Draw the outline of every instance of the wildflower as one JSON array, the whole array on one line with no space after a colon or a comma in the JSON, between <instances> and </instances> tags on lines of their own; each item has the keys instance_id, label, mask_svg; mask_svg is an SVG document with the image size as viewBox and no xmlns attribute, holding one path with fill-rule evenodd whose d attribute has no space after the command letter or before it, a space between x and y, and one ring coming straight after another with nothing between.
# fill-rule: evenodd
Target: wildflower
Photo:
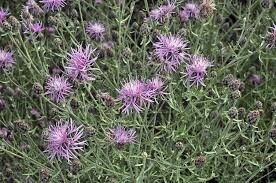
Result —
<instances>
[{"instance_id":1,"label":"wildflower","mask_svg":"<svg viewBox=\"0 0 276 183\"><path fill-rule=\"evenodd\" d=\"M46 93L44 94L49 95L50 99L55 102L58 103L62 101L68 96L69 96L72 91L72 86L64 77L60 76L53 76L55 77L50 77L47 82L46 87L45 87L47 91L46 92Z\"/></svg>"},{"instance_id":2,"label":"wildflower","mask_svg":"<svg viewBox=\"0 0 276 183\"><path fill-rule=\"evenodd\" d=\"M156 21L163 22L164 22L165 19L168 19L172 16L171 15L176 7L174 3L172 2L168 2L167 5L161 5L161 6L150 11L149 15L151 19Z\"/></svg>"},{"instance_id":3,"label":"wildflower","mask_svg":"<svg viewBox=\"0 0 276 183\"><path fill-rule=\"evenodd\" d=\"M40 95L43 91L43 86L39 83L34 83L32 89L33 93L37 95Z\"/></svg>"},{"instance_id":4,"label":"wildflower","mask_svg":"<svg viewBox=\"0 0 276 183\"><path fill-rule=\"evenodd\" d=\"M156 96L160 94L161 95L165 94L164 93L163 91L164 87L164 83L163 80L162 80L158 77L156 77L152 79L148 81L147 80L146 86L148 91L152 91L149 93L154 96L154 97L156 101Z\"/></svg>"},{"instance_id":5,"label":"wildflower","mask_svg":"<svg viewBox=\"0 0 276 183\"><path fill-rule=\"evenodd\" d=\"M39 1L43 4L43 8L49 11L54 11L59 10L63 7L65 6L66 2L66 0L43 0Z\"/></svg>"},{"instance_id":6,"label":"wildflower","mask_svg":"<svg viewBox=\"0 0 276 183\"><path fill-rule=\"evenodd\" d=\"M67 67L65 67L65 69L69 76L70 77L73 79L79 79L84 81L88 81L95 80L95 78L91 76L90 76L88 72L90 71L92 66L94 65L95 61L98 58L92 58L92 54L94 53L94 50L91 49L90 45L86 46L87 47L78 46L78 48L74 49L73 48L71 52L69 55L69 61Z\"/></svg>"},{"instance_id":7,"label":"wildflower","mask_svg":"<svg viewBox=\"0 0 276 183\"><path fill-rule=\"evenodd\" d=\"M253 108L257 110L262 110L263 108L263 103L260 101L255 101Z\"/></svg>"},{"instance_id":8,"label":"wildflower","mask_svg":"<svg viewBox=\"0 0 276 183\"><path fill-rule=\"evenodd\" d=\"M231 107L228 112L229 117L232 119L236 119L238 116L238 109L235 107Z\"/></svg>"},{"instance_id":9,"label":"wildflower","mask_svg":"<svg viewBox=\"0 0 276 183\"><path fill-rule=\"evenodd\" d=\"M154 96L152 91L147 90L147 88L146 84L138 80L130 80L129 82L124 84L122 88L117 92L119 92L119 96L117 100L122 102L122 106L123 112L128 114L128 113L134 109L137 112L141 112L145 104L152 102L153 102L152 97Z\"/></svg>"},{"instance_id":10,"label":"wildflower","mask_svg":"<svg viewBox=\"0 0 276 183\"><path fill-rule=\"evenodd\" d=\"M47 148L46 151L48 153L50 160L57 158L58 160L65 159L66 159L69 163L71 159L73 159L77 158L78 151L82 151L86 142L83 138L83 129L82 125L77 127L72 120L64 122L65 121L60 120L57 124L53 125L51 125L48 129L48 136L46 141L48 142Z\"/></svg>"},{"instance_id":11,"label":"wildflower","mask_svg":"<svg viewBox=\"0 0 276 183\"><path fill-rule=\"evenodd\" d=\"M193 3L187 3L182 9L179 14L180 18L182 22L186 22L191 19L199 19L200 15L200 9L198 5Z\"/></svg>"},{"instance_id":12,"label":"wildflower","mask_svg":"<svg viewBox=\"0 0 276 183\"><path fill-rule=\"evenodd\" d=\"M262 79L260 75L254 74L252 74L249 78L250 83L255 86L257 86L261 84L262 83Z\"/></svg>"},{"instance_id":13,"label":"wildflower","mask_svg":"<svg viewBox=\"0 0 276 183\"><path fill-rule=\"evenodd\" d=\"M236 91L232 91L230 94L230 98L234 100L236 100L240 98L241 96L241 92L238 90L234 90Z\"/></svg>"},{"instance_id":14,"label":"wildflower","mask_svg":"<svg viewBox=\"0 0 276 183\"><path fill-rule=\"evenodd\" d=\"M2 8L0 8L0 25L4 24L3 23L6 19L6 18L9 14L10 13L6 10Z\"/></svg>"},{"instance_id":15,"label":"wildflower","mask_svg":"<svg viewBox=\"0 0 276 183\"><path fill-rule=\"evenodd\" d=\"M108 139L113 143L119 146L120 147L125 146L123 145L134 143L136 138L136 131L132 129L129 129L129 130L124 127L120 125L119 124L116 128L110 129L110 130L107 134Z\"/></svg>"},{"instance_id":16,"label":"wildflower","mask_svg":"<svg viewBox=\"0 0 276 183\"><path fill-rule=\"evenodd\" d=\"M241 83L239 79L234 79L230 81L228 86L231 91L234 91L239 90L240 86Z\"/></svg>"},{"instance_id":17,"label":"wildflower","mask_svg":"<svg viewBox=\"0 0 276 183\"><path fill-rule=\"evenodd\" d=\"M203 16L207 16L212 14L215 9L216 11L215 4L214 0L203 0L203 1L200 5L200 14Z\"/></svg>"},{"instance_id":18,"label":"wildflower","mask_svg":"<svg viewBox=\"0 0 276 183\"><path fill-rule=\"evenodd\" d=\"M44 29L44 27L42 23L43 22L36 22L38 23L33 23L29 25L29 32L32 34L36 34L37 36L40 32L41 34Z\"/></svg>"},{"instance_id":19,"label":"wildflower","mask_svg":"<svg viewBox=\"0 0 276 183\"><path fill-rule=\"evenodd\" d=\"M265 47L270 48L276 48L276 24L273 24L273 26L268 28L271 29L267 32L267 36L266 41L267 39L267 46Z\"/></svg>"},{"instance_id":20,"label":"wildflower","mask_svg":"<svg viewBox=\"0 0 276 183\"><path fill-rule=\"evenodd\" d=\"M260 117L260 113L259 110L253 110L255 111L250 111L247 116L247 119L248 123L252 125L253 124L254 124L259 121Z\"/></svg>"},{"instance_id":21,"label":"wildflower","mask_svg":"<svg viewBox=\"0 0 276 183\"><path fill-rule=\"evenodd\" d=\"M190 59L190 63L188 63L186 67L186 71L182 72L183 73L183 77L187 77L188 79L192 84L192 85L195 84L198 86L200 84L204 86L205 86L204 82L203 81L207 72L207 68L211 66L212 66L210 62L207 58L197 55L192 55Z\"/></svg>"},{"instance_id":22,"label":"wildflower","mask_svg":"<svg viewBox=\"0 0 276 183\"><path fill-rule=\"evenodd\" d=\"M183 61L188 58L188 54L187 52L188 48L187 41L183 40L180 36L169 35L169 36L160 35L157 42L153 43L154 51L154 55L158 58L162 65L164 70L170 72L175 72L176 70Z\"/></svg>"},{"instance_id":23,"label":"wildflower","mask_svg":"<svg viewBox=\"0 0 276 183\"><path fill-rule=\"evenodd\" d=\"M95 22L89 22L86 28L86 31L88 35L92 38L96 40L100 40L103 39L105 32L105 26L104 28L103 24Z\"/></svg>"},{"instance_id":24,"label":"wildflower","mask_svg":"<svg viewBox=\"0 0 276 183\"><path fill-rule=\"evenodd\" d=\"M28 0L26 4L26 8L32 13L35 15L40 15L44 13L42 9L40 7L35 1L36 0Z\"/></svg>"},{"instance_id":25,"label":"wildflower","mask_svg":"<svg viewBox=\"0 0 276 183\"><path fill-rule=\"evenodd\" d=\"M8 70L12 68L12 67L15 63L13 56L13 53L9 51L2 49L0 49L0 71L2 70L6 71L4 70Z\"/></svg>"}]
</instances>

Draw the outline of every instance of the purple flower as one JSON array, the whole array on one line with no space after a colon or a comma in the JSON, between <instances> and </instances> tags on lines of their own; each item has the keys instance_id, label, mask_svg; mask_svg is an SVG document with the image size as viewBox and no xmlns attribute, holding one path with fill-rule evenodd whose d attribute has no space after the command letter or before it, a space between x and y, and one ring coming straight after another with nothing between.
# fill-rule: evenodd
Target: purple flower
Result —
<instances>
[{"instance_id":1,"label":"purple flower","mask_svg":"<svg viewBox=\"0 0 276 183\"><path fill-rule=\"evenodd\" d=\"M103 2L103 0L95 0L95 4L102 4Z\"/></svg>"},{"instance_id":2,"label":"purple flower","mask_svg":"<svg viewBox=\"0 0 276 183\"><path fill-rule=\"evenodd\" d=\"M182 9L179 14L180 18L182 22L187 22L188 20L192 18L197 19L200 17L200 9L198 5L193 3L187 3Z\"/></svg>"},{"instance_id":3,"label":"purple flower","mask_svg":"<svg viewBox=\"0 0 276 183\"><path fill-rule=\"evenodd\" d=\"M182 73L185 75L182 77L187 77L188 79L192 84L192 85L195 84L198 86L200 84L204 86L206 86L205 85L203 81L207 72L207 68L213 65L211 63L207 58L197 55L192 55L190 59L190 63L186 65L186 71Z\"/></svg>"},{"instance_id":4,"label":"purple flower","mask_svg":"<svg viewBox=\"0 0 276 183\"><path fill-rule=\"evenodd\" d=\"M66 2L65 1L67 0L43 0L39 1L43 4L43 8L49 11L53 11L58 10L65 6Z\"/></svg>"},{"instance_id":5,"label":"purple flower","mask_svg":"<svg viewBox=\"0 0 276 183\"><path fill-rule=\"evenodd\" d=\"M89 22L86 28L86 31L89 36L94 39L99 40L103 39L105 32L105 26L104 28L103 24L95 22Z\"/></svg>"},{"instance_id":6,"label":"purple flower","mask_svg":"<svg viewBox=\"0 0 276 183\"><path fill-rule=\"evenodd\" d=\"M9 14L8 11L2 8L0 8L0 25L2 25L4 21Z\"/></svg>"},{"instance_id":7,"label":"purple flower","mask_svg":"<svg viewBox=\"0 0 276 183\"><path fill-rule=\"evenodd\" d=\"M142 111L145 104L153 102L152 98L154 97L153 92L153 91L148 90L146 84L138 80L130 80L129 82L124 84L122 88L117 92L119 92L119 96L117 100L122 102L122 106L123 112L128 114L128 113L134 109L136 112L140 112Z\"/></svg>"},{"instance_id":8,"label":"purple flower","mask_svg":"<svg viewBox=\"0 0 276 183\"><path fill-rule=\"evenodd\" d=\"M123 145L134 143L136 138L136 131L132 129L127 130L126 128L120 125L119 124L116 128L110 129L110 130L107 134L108 139L113 143L119 146L120 147L125 146Z\"/></svg>"},{"instance_id":9,"label":"purple flower","mask_svg":"<svg viewBox=\"0 0 276 183\"><path fill-rule=\"evenodd\" d=\"M40 15L44 13L43 11L35 1L36 0L28 0L26 4L26 8L32 13L36 15Z\"/></svg>"},{"instance_id":10,"label":"purple flower","mask_svg":"<svg viewBox=\"0 0 276 183\"><path fill-rule=\"evenodd\" d=\"M86 142L83 138L83 127L82 125L77 127L71 119L69 122L65 121L67 122L60 121L56 124L55 125L51 125L48 129L48 136L47 140L48 144L46 151L49 155L50 160L57 158L58 160L65 159L69 162L70 162L70 160L77 157L79 151L83 151L84 146Z\"/></svg>"},{"instance_id":11,"label":"purple flower","mask_svg":"<svg viewBox=\"0 0 276 183\"><path fill-rule=\"evenodd\" d=\"M42 32L44 29L44 27L42 23L40 22L36 22L38 23L34 23L30 25L30 32L34 34L38 34Z\"/></svg>"},{"instance_id":12,"label":"purple flower","mask_svg":"<svg viewBox=\"0 0 276 183\"><path fill-rule=\"evenodd\" d=\"M170 72L175 72L176 70L183 61L189 57L187 56L189 56L187 52L189 48L187 46L187 41L183 40L180 36L168 35L170 36L161 35L159 36L158 37L158 41L155 43L153 43L154 50L154 54L159 60L164 70Z\"/></svg>"},{"instance_id":13,"label":"purple flower","mask_svg":"<svg viewBox=\"0 0 276 183\"><path fill-rule=\"evenodd\" d=\"M9 70L15 63L13 56L13 53L12 52L1 49L0 50L0 71L3 70Z\"/></svg>"},{"instance_id":14,"label":"purple flower","mask_svg":"<svg viewBox=\"0 0 276 183\"><path fill-rule=\"evenodd\" d=\"M70 56L68 65L69 66L65 67L66 71L71 78L75 79L79 79L84 81L95 80L95 78L90 76L89 77L88 71L90 71L94 63L97 58L92 58L92 53L93 55L94 50L91 49L90 45L89 45L84 48L81 46L75 49L72 49L71 53L68 55Z\"/></svg>"},{"instance_id":15,"label":"purple flower","mask_svg":"<svg viewBox=\"0 0 276 183\"><path fill-rule=\"evenodd\" d=\"M149 14L150 18L156 21L162 22L167 18L168 20L176 7L174 3L170 2L168 2L167 5L162 5L159 7L155 9L151 10Z\"/></svg>"},{"instance_id":16,"label":"purple flower","mask_svg":"<svg viewBox=\"0 0 276 183\"><path fill-rule=\"evenodd\" d=\"M72 86L64 77L60 76L53 76L55 77L50 77L47 82L46 89L47 90L45 94L48 95L49 95L50 99L55 102L58 103L64 100L65 98L71 94L72 90Z\"/></svg>"},{"instance_id":17,"label":"purple flower","mask_svg":"<svg viewBox=\"0 0 276 183\"><path fill-rule=\"evenodd\" d=\"M260 75L254 74L252 74L249 78L250 83L253 85L257 86L261 84L262 83L262 79Z\"/></svg>"},{"instance_id":18,"label":"purple flower","mask_svg":"<svg viewBox=\"0 0 276 183\"><path fill-rule=\"evenodd\" d=\"M276 48L276 24L273 24L273 26L268 28L271 30L268 31L267 36L267 42L268 42L266 47L269 48Z\"/></svg>"},{"instance_id":19,"label":"purple flower","mask_svg":"<svg viewBox=\"0 0 276 183\"><path fill-rule=\"evenodd\" d=\"M165 93L163 92L164 86L164 82L158 77L156 77L152 79L148 81L147 80L146 86L148 91L152 91L147 93L150 93L150 95L153 95L156 102L156 98L158 95L162 95Z\"/></svg>"}]
</instances>

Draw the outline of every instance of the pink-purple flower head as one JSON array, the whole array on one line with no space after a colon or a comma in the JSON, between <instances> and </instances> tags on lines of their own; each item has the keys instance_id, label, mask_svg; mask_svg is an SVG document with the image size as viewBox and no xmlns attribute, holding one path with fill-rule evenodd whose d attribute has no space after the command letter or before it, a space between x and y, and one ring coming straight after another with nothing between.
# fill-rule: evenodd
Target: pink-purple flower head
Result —
<instances>
[{"instance_id":1,"label":"pink-purple flower head","mask_svg":"<svg viewBox=\"0 0 276 183\"><path fill-rule=\"evenodd\" d=\"M0 24L1 26L6 19L9 14L10 13L6 10L2 8L0 8Z\"/></svg>"},{"instance_id":2,"label":"pink-purple flower head","mask_svg":"<svg viewBox=\"0 0 276 183\"><path fill-rule=\"evenodd\" d=\"M261 76L256 74L252 74L249 78L249 80L251 84L256 86L261 85L263 81Z\"/></svg>"},{"instance_id":3,"label":"pink-purple flower head","mask_svg":"<svg viewBox=\"0 0 276 183\"><path fill-rule=\"evenodd\" d=\"M118 125L118 126L112 129L111 128L107 134L107 136L110 141L111 142L115 144L119 147L123 147L125 145L130 144L135 142L136 138L136 131L132 129L127 129L124 127L120 125Z\"/></svg>"},{"instance_id":4,"label":"pink-purple flower head","mask_svg":"<svg viewBox=\"0 0 276 183\"><path fill-rule=\"evenodd\" d=\"M266 47L269 48L276 48L276 23L275 25L274 23L272 27L269 27L269 30L267 34L267 42L268 42Z\"/></svg>"},{"instance_id":5,"label":"pink-purple flower head","mask_svg":"<svg viewBox=\"0 0 276 183\"><path fill-rule=\"evenodd\" d=\"M104 37L106 31L104 25L100 23L96 22L89 22L86 28L86 33L93 39L98 40L102 40Z\"/></svg>"},{"instance_id":6,"label":"pink-purple flower head","mask_svg":"<svg viewBox=\"0 0 276 183\"><path fill-rule=\"evenodd\" d=\"M45 94L49 96L51 100L57 103L64 101L66 97L68 97L72 92L72 86L68 81L67 79L62 76L54 76L49 78L46 84L46 92Z\"/></svg>"},{"instance_id":7,"label":"pink-purple flower head","mask_svg":"<svg viewBox=\"0 0 276 183\"><path fill-rule=\"evenodd\" d=\"M164 93L164 84L163 80L159 77L156 77L152 79L147 81L146 86L148 91L152 91L151 92L147 92L152 96L149 97L155 96L152 98L154 98L156 102L156 97L159 95L163 95Z\"/></svg>"},{"instance_id":8,"label":"pink-purple flower head","mask_svg":"<svg viewBox=\"0 0 276 183\"><path fill-rule=\"evenodd\" d=\"M170 72L175 72L181 63L189 57L188 50L189 50L187 41L183 40L179 35L171 35L165 36L167 35L160 35L157 42L153 43L154 50L154 54L158 59L161 65L165 71Z\"/></svg>"},{"instance_id":9,"label":"pink-purple flower head","mask_svg":"<svg viewBox=\"0 0 276 183\"><path fill-rule=\"evenodd\" d=\"M77 158L78 153L83 150L86 143L84 139L83 130L83 126L76 126L74 122L71 120L69 121L60 121L54 125L51 125L48 129L48 136L47 141L48 143L46 151L48 153L50 160L57 158L58 160L65 159L69 162L73 159Z\"/></svg>"},{"instance_id":10,"label":"pink-purple flower head","mask_svg":"<svg viewBox=\"0 0 276 183\"><path fill-rule=\"evenodd\" d=\"M172 2L168 1L166 5L161 5L161 6L150 11L149 15L151 19L155 21L164 22L165 19L169 19L171 16L173 12L176 7L174 3Z\"/></svg>"},{"instance_id":11,"label":"pink-purple flower head","mask_svg":"<svg viewBox=\"0 0 276 183\"><path fill-rule=\"evenodd\" d=\"M80 45L78 48L74 49L73 48L71 52L69 55L69 59L67 67L65 67L67 74L73 79L78 79L84 81L88 81L95 80L95 78L90 75L89 74L89 70L90 72L92 68L91 68L94 64L96 59L98 59L96 57L92 57L94 52L90 46L91 45L84 47Z\"/></svg>"},{"instance_id":12,"label":"pink-purple flower head","mask_svg":"<svg viewBox=\"0 0 276 183\"><path fill-rule=\"evenodd\" d=\"M205 86L204 81L205 75L206 77L208 67L211 67L212 65L210 61L206 58L199 55L193 55L192 57L191 55L190 61L186 66L186 70L182 73L184 74L183 77L186 77L189 82L191 82L191 85L195 85L194 84L198 86L201 84L201 85Z\"/></svg>"},{"instance_id":13,"label":"pink-purple flower head","mask_svg":"<svg viewBox=\"0 0 276 183\"><path fill-rule=\"evenodd\" d=\"M187 3L182 9L179 14L180 18L182 22L186 22L191 19L199 19L200 15L200 9L198 5L194 3Z\"/></svg>"},{"instance_id":14,"label":"pink-purple flower head","mask_svg":"<svg viewBox=\"0 0 276 183\"><path fill-rule=\"evenodd\" d=\"M118 91L119 93L118 99L116 99L122 103L122 107L121 108L124 113L128 114L133 111L140 112L142 111L146 104L153 102L154 93L150 90L148 90L146 83L136 79L137 80L131 80L123 85L121 89Z\"/></svg>"},{"instance_id":15,"label":"pink-purple flower head","mask_svg":"<svg viewBox=\"0 0 276 183\"><path fill-rule=\"evenodd\" d=\"M54 11L59 10L66 5L66 0L42 0L39 2L43 4L43 8L47 10L48 11Z\"/></svg>"},{"instance_id":16,"label":"pink-purple flower head","mask_svg":"<svg viewBox=\"0 0 276 183\"><path fill-rule=\"evenodd\" d=\"M15 63L15 61L13 57L13 53L9 51L2 49L0 49L0 71L6 71L12 68Z\"/></svg>"}]
</instances>

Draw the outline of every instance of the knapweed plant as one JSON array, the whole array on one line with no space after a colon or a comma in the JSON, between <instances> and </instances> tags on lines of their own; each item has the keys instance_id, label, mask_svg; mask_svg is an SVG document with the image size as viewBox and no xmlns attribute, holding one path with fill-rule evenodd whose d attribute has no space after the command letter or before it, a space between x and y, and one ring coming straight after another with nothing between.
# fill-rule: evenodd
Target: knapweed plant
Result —
<instances>
[{"instance_id":1,"label":"knapweed plant","mask_svg":"<svg viewBox=\"0 0 276 183\"><path fill-rule=\"evenodd\" d=\"M0 182L18 182L35 183L39 182L114 183L200 183L243 183L276 182L276 2L272 0L20 0L1 0L0 5L0 173Z\"/></svg>"}]
</instances>

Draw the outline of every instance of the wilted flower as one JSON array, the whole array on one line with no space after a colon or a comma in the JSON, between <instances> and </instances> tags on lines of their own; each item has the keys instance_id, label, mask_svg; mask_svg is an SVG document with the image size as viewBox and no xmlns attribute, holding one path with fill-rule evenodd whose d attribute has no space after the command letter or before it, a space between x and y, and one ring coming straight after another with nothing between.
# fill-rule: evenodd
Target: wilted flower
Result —
<instances>
[{"instance_id":1,"label":"wilted flower","mask_svg":"<svg viewBox=\"0 0 276 183\"><path fill-rule=\"evenodd\" d=\"M9 70L15 63L13 56L13 53L9 51L2 49L0 49L0 71L5 70Z\"/></svg>"},{"instance_id":2,"label":"wilted flower","mask_svg":"<svg viewBox=\"0 0 276 183\"><path fill-rule=\"evenodd\" d=\"M120 125L119 124L116 128L110 129L110 130L107 134L108 139L113 143L119 146L120 147L125 146L123 145L134 143L136 138L136 131L132 129L129 129L129 130L124 127Z\"/></svg>"},{"instance_id":3,"label":"wilted flower","mask_svg":"<svg viewBox=\"0 0 276 183\"><path fill-rule=\"evenodd\" d=\"M154 55L158 58L162 65L164 70L170 72L175 72L176 70L183 61L188 58L188 54L187 52L189 48L187 46L187 41L183 40L180 36L168 35L170 36L160 35L157 42L153 43L154 49Z\"/></svg>"},{"instance_id":4,"label":"wilted flower","mask_svg":"<svg viewBox=\"0 0 276 183\"><path fill-rule=\"evenodd\" d=\"M36 0L28 0L26 4L26 6L30 12L36 15L40 15L44 13L43 11L35 1Z\"/></svg>"},{"instance_id":5,"label":"wilted flower","mask_svg":"<svg viewBox=\"0 0 276 183\"><path fill-rule=\"evenodd\" d=\"M41 0L40 2L43 4L43 8L49 11L53 11L58 10L65 6L66 2L66 0Z\"/></svg>"},{"instance_id":6,"label":"wilted flower","mask_svg":"<svg viewBox=\"0 0 276 183\"><path fill-rule=\"evenodd\" d=\"M48 95L49 95L50 99L58 103L62 101L68 96L69 96L72 91L72 86L64 77L60 76L53 76L55 77L50 77L47 82L46 89L47 90L45 94Z\"/></svg>"},{"instance_id":7,"label":"wilted flower","mask_svg":"<svg viewBox=\"0 0 276 183\"><path fill-rule=\"evenodd\" d=\"M145 105L146 104L150 102L153 102L152 97L153 99L154 95L153 91L148 90L146 84L138 80L130 80L129 82L124 84L122 88L118 91L119 93L118 101L122 102L122 108L121 106L123 112L128 114L128 113L134 109L137 112L141 112L143 108Z\"/></svg>"},{"instance_id":8,"label":"wilted flower","mask_svg":"<svg viewBox=\"0 0 276 183\"><path fill-rule=\"evenodd\" d=\"M84 81L93 80L96 78L89 76L89 73L88 73L95 62L95 61L97 58L96 57L92 58L92 53L93 55L94 50L91 49L90 45L83 47L81 45L76 48L77 49L72 49L71 53L69 55L69 62L67 67L65 67L65 69L69 76L74 79L79 79Z\"/></svg>"},{"instance_id":9,"label":"wilted flower","mask_svg":"<svg viewBox=\"0 0 276 183\"><path fill-rule=\"evenodd\" d=\"M83 138L83 127L82 125L77 127L72 120L64 122L65 121L60 120L57 124L53 125L51 125L48 129L48 136L47 141L48 143L46 151L48 154L50 159L52 160L55 158L59 159L57 160L66 159L69 163L71 159L73 159L77 158L78 152L83 150L84 146L86 142Z\"/></svg>"},{"instance_id":10,"label":"wilted flower","mask_svg":"<svg viewBox=\"0 0 276 183\"><path fill-rule=\"evenodd\" d=\"M214 0L203 0L203 1L200 6L200 12L202 16L207 16L212 14L215 9L216 11L215 4Z\"/></svg>"},{"instance_id":11,"label":"wilted flower","mask_svg":"<svg viewBox=\"0 0 276 183\"><path fill-rule=\"evenodd\" d=\"M89 22L86 28L86 31L89 36L94 39L99 40L103 39L105 32L105 26L104 28L103 24L95 22Z\"/></svg>"},{"instance_id":12,"label":"wilted flower","mask_svg":"<svg viewBox=\"0 0 276 183\"><path fill-rule=\"evenodd\" d=\"M273 26L268 28L270 29L267 33L267 46L265 47L270 48L276 48L276 24L273 24Z\"/></svg>"},{"instance_id":13,"label":"wilted flower","mask_svg":"<svg viewBox=\"0 0 276 183\"><path fill-rule=\"evenodd\" d=\"M183 72L184 76L182 77L187 77L188 79L192 84L192 85L195 84L198 86L200 84L204 86L205 86L204 82L203 81L207 73L207 68L211 66L212 66L210 62L207 58L197 55L192 55L190 59L190 63L188 63L186 67L186 71Z\"/></svg>"},{"instance_id":14,"label":"wilted flower","mask_svg":"<svg viewBox=\"0 0 276 183\"><path fill-rule=\"evenodd\" d=\"M173 2L169 2L165 5L163 5L155 9L151 10L149 14L151 19L155 20L156 21L162 22L167 18L168 20L176 7L174 3Z\"/></svg>"},{"instance_id":15,"label":"wilted flower","mask_svg":"<svg viewBox=\"0 0 276 183\"><path fill-rule=\"evenodd\" d=\"M9 14L10 13L6 10L2 8L0 8L0 25L2 25L4 21Z\"/></svg>"},{"instance_id":16,"label":"wilted flower","mask_svg":"<svg viewBox=\"0 0 276 183\"><path fill-rule=\"evenodd\" d=\"M186 22L191 19L198 19L200 16L200 9L198 5L193 3L187 3L182 9L179 14L180 18L182 22Z\"/></svg>"}]
</instances>

